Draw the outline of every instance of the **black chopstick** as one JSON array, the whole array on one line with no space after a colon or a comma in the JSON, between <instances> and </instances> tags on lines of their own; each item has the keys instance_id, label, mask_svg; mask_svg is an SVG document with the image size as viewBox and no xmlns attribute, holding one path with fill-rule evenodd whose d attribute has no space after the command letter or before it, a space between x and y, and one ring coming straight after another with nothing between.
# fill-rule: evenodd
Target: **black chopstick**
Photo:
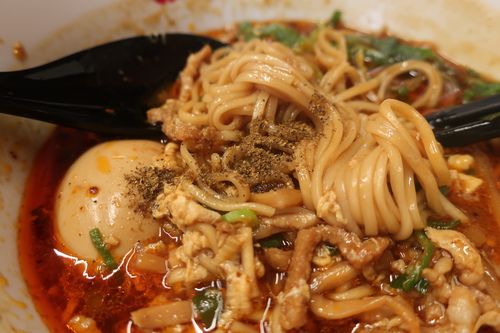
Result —
<instances>
[{"instance_id":1,"label":"black chopstick","mask_svg":"<svg viewBox=\"0 0 500 333\"><path fill-rule=\"evenodd\" d=\"M490 96L431 114L425 116L435 134L437 140L445 147L459 147L478 142L500 137L500 94Z\"/></svg>"},{"instance_id":2,"label":"black chopstick","mask_svg":"<svg viewBox=\"0 0 500 333\"><path fill-rule=\"evenodd\" d=\"M434 132L437 141L441 143L443 147L452 148L466 146L473 143L484 141L500 137L500 117L497 117L491 120L480 120L463 125L440 130Z\"/></svg>"}]
</instances>

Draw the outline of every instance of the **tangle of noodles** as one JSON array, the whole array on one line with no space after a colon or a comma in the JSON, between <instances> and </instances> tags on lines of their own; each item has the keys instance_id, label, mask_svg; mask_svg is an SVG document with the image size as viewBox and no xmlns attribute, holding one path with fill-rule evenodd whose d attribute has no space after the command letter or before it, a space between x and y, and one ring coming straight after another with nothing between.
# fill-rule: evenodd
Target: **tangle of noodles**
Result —
<instances>
[{"instance_id":1,"label":"tangle of noodles","mask_svg":"<svg viewBox=\"0 0 500 333\"><path fill-rule=\"evenodd\" d=\"M468 218L442 195L438 187L450 185L450 175L440 147L424 118L410 105L384 97L389 84L396 76L412 71L419 71L428 81L427 90L413 103L415 107L435 106L441 93L441 79L438 70L428 63L414 60L389 66L373 79L365 80L347 60L344 36L338 31L326 28L319 31L313 52L307 59L281 44L255 39L213 52L207 47L191 57L181 77L180 100L149 112L185 125L214 129L216 134L211 137L178 137L165 121L166 134L175 140L182 139L181 155L194 179L192 183L183 182L183 188L206 206L222 211L250 207L262 215L272 216L274 209L261 203L252 202L250 193L270 192L269 203L279 199L277 189L292 188L300 190L304 206L313 211L327 224L343 227L360 235L391 234L396 239L406 239L417 229L422 229L430 212L463 220ZM321 79L315 74L315 65L326 69ZM370 92L377 96L373 102L367 98ZM420 191L425 200L418 201ZM193 143L204 140L204 145Z\"/></svg>"},{"instance_id":2,"label":"tangle of noodles","mask_svg":"<svg viewBox=\"0 0 500 333\"><path fill-rule=\"evenodd\" d=\"M451 185L452 178L441 147L428 124L416 108L432 108L437 105L443 89L442 75L432 64L416 59L388 65L370 77L363 66L356 67L349 59L347 44L348 32L325 27L317 30L312 47L299 52L271 40L252 39L233 43L230 47L212 50L207 46L190 57L180 77L178 97L170 99L161 107L149 111L149 120L163 122L164 133L172 140L159 160L167 160L180 177L177 183L168 185L157 199L156 218L168 217L184 234L181 246L170 252L170 270L166 280L170 286L183 281L185 285L220 280L225 282L225 305L216 326L220 328L244 332L254 332L256 327L245 323L264 322L272 332L280 332L308 326L308 311L325 320L337 320L354 316L370 318L380 312L392 318L389 322L377 324L419 333L421 322L406 299L380 291L385 275L376 271L373 266L391 245L389 239L404 244L414 242L414 231L425 229L430 215L467 222L469 217L448 200L440 189ZM425 89L409 104L387 97L394 81L409 73L418 73L418 84ZM260 216L259 226L253 230L245 224L221 222L217 215L210 219L207 208L223 213L243 209L250 209ZM274 294L272 301L254 308L252 304L262 302L262 291L257 281L269 273L269 267L286 275L286 281L277 277L268 287ZM278 234L288 235L290 245L256 251L255 243L273 237ZM190 203L189 218L177 219L178 201L205 205L196 209ZM337 248L341 257L334 259L325 253L325 243ZM395 269L401 263L392 260Z\"/></svg>"}]
</instances>

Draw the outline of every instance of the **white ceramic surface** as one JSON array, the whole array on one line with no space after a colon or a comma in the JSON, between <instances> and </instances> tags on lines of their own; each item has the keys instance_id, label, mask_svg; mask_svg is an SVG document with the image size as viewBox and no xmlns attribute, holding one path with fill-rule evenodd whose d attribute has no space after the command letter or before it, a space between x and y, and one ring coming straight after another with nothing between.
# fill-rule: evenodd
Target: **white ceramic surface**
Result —
<instances>
[{"instance_id":1,"label":"white ceramic surface","mask_svg":"<svg viewBox=\"0 0 500 333\"><path fill-rule=\"evenodd\" d=\"M384 31L411 40L432 42L445 56L500 80L500 51L497 47L500 43L500 1L492 0L348 0L314 0L306 2L302 0L212 0L172 0L163 5L153 0L43 0L1 0L0 5L0 71L24 68L40 64L96 44L127 36L164 31L190 31L197 32L222 27L232 22L246 20L298 19L315 20L326 20L336 8L342 10L344 20L349 26L368 31ZM17 262L16 232L17 216L25 183L34 155L52 127L39 123L0 114L0 332L47 332L35 311L22 279ZM21 42L26 52L26 57L22 62L11 55L15 41Z\"/></svg>"}]
</instances>

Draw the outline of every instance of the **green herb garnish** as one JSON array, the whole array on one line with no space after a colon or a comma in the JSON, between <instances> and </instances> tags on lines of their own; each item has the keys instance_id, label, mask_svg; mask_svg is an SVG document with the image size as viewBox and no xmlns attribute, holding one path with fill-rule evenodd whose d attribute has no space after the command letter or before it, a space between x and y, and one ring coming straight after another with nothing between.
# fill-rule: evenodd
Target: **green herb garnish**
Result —
<instances>
[{"instance_id":1,"label":"green herb garnish","mask_svg":"<svg viewBox=\"0 0 500 333\"><path fill-rule=\"evenodd\" d=\"M422 282L420 281L425 279L421 278L422 271L429 266L434 250L434 244L430 241L422 230L417 230L413 232L417 241L423 248L423 252L422 254L416 263L408 266L405 273L396 277L396 279L391 282L391 287L402 290L406 292L410 291L411 289L415 289L420 292L424 291L426 292L428 288L428 281Z\"/></svg>"},{"instance_id":2,"label":"green herb garnish","mask_svg":"<svg viewBox=\"0 0 500 333\"><path fill-rule=\"evenodd\" d=\"M281 248L285 247L289 245L289 243L285 238L283 233L278 233L270 236L266 238L259 240L259 243L262 247L267 248L273 248L271 247L277 248Z\"/></svg>"},{"instance_id":3,"label":"green herb garnish","mask_svg":"<svg viewBox=\"0 0 500 333\"><path fill-rule=\"evenodd\" d=\"M448 192L448 188L445 184L444 186L441 186L438 188L440 192L443 196L447 197Z\"/></svg>"},{"instance_id":4,"label":"green herb garnish","mask_svg":"<svg viewBox=\"0 0 500 333\"><path fill-rule=\"evenodd\" d=\"M238 35L242 37L247 41L248 41L254 38L264 38L268 37L289 47L293 47L298 46L309 40L309 37L301 35L298 31L294 29L278 23L274 23L257 28L254 28L250 22L244 22L240 24L238 31Z\"/></svg>"},{"instance_id":5,"label":"green herb garnish","mask_svg":"<svg viewBox=\"0 0 500 333\"><path fill-rule=\"evenodd\" d=\"M247 41L257 37L255 33L254 34L254 29L251 23L247 21L240 23L238 30L238 35L242 37Z\"/></svg>"},{"instance_id":6,"label":"green herb garnish","mask_svg":"<svg viewBox=\"0 0 500 333\"><path fill-rule=\"evenodd\" d=\"M256 213L249 209L239 209L227 213L222 216L222 220L231 223L241 223L252 228L256 228L259 224L258 215L257 217Z\"/></svg>"},{"instance_id":7,"label":"green herb garnish","mask_svg":"<svg viewBox=\"0 0 500 333\"><path fill-rule=\"evenodd\" d=\"M217 322L219 318L222 311L223 305L223 299L221 291L213 287L210 287L203 290L194 296L192 300L194 308L199 315L201 320L207 329L212 329L217 326Z\"/></svg>"},{"instance_id":8,"label":"green herb garnish","mask_svg":"<svg viewBox=\"0 0 500 333\"><path fill-rule=\"evenodd\" d=\"M438 57L432 49L423 47L417 47L404 44L398 39L394 37L381 38L372 36L351 36L346 38L349 49L349 55L353 56L355 54L361 49L364 53L365 57L369 62L373 62L377 65L388 65L409 60L431 60L439 62Z\"/></svg>"},{"instance_id":9,"label":"green herb garnish","mask_svg":"<svg viewBox=\"0 0 500 333\"><path fill-rule=\"evenodd\" d=\"M461 221L457 219L458 220L446 221L442 221L430 218L428 218L427 223L428 226L436 229L445 230L452 230L457 228L461 223Z\"/></svg>"},{"instance_id":10,"label":"green herb garnish","mask_svg":"<svg viewBox=\"0 0 500 333\"><path fill-rule=\"evenodd\" d=\"M340 250L335 246L329 243L324 243L325 247L328 249L330 256L335 256L340 254Z\"/></svg>"},{"instance_id":11,"label":"green herb garnish","mask_svg":"<svg viewBox=\"0 0 500 333\"><path fill-rule=\"evenodd\" d=\"M330 26L335 27L340 24L342 15L342 12L338 10L335 10L329 21Z\"/></svg>"},{"instance_id":12,"label":"green herb garnish","mask_svg":"<svg viewBox=\"0 0 500 333\"><path fill-rule=\"evenodd\" d=\"M464 90L463 98L465 102L466 102L485 97L500 93L500 82L488 82L479 78L473 78L469 80L469 88Z\"/></svg>"},{"instance_id":13,"label":"green herb garnish","mask_svg":"<svg viewBox=\"0 0 500 333\"><path fill-rule=\"evenodd\" d=\"M270 37L279 42L289 47L293 47L298 42L301 37L300 33L293 29L277 23L274 23L267 26L262 27L258 29L259 35L261 37Z\"/></svg>"},{"instance_id":14,"label":"green herb garnish","mask_svg":"<svg viewBox=\"0 0 500 333\"><path fill-rule=\"evenodd\" d=\"M98 227L94 229L90 230L89 234L90 234L91 241L106 265L110 270L115 270L118 266L116 262L108 249L102 239L101 233Z\"/></svg>"},{"instance_id":15,"label":"green herb garnish","mask_svg":"<svg viewBox=\"0 0 500 333\"><path fill-rule=\"evenodd\" d=\"M426 294L430 286L429 282L424 278L420 278L414 286L413 288L419 292L424 295Z\"/></svg>"}]
</instances>

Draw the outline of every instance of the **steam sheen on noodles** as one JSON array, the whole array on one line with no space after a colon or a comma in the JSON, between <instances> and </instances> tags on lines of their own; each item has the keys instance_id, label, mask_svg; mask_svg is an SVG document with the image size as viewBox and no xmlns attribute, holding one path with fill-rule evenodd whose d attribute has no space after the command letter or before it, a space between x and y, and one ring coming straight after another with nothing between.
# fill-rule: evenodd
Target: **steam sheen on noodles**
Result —
<instances>
[{"instance_id":1,"label":"steam sheen on noodles","mask_svg":"<svg viewBox=\"0 0 500 333\"><path fill-rule=\"evenodd\" d=\"M405 241L417 230L426 230L427 218L431 215L467 222L468 218L441 193L440 187L450 185L451 177L442 149L426 121L415 108L435 107L442 92L441 75L433 66L422 61L412 60L390 65L368 80L362 62L356 68L348 60L346 41L347 32L326 27L318 30L313 43L302 53L276 42L258 39L236 42L230 47L213 50L207 46L190 57L180 77L178 97L167 100L164 106L148 111L150 122L163 122L163 130L171 140L153 164L157 168L175 173L178 177L165 185L164 192L157 198L154 217L168 219L167 224L182 233L182 244L169 252L169 271L165 279L168 286L182 285L189 290L200 285L224 287L224 307L217 316L216 326L224 331L254 332L261 322L273 333L308 326L308 312L326 320L334 320L381 311L388 320L376 322L381 327L395 327L412 332L420 332L420 321L410 303L396 293L380 292L383 276L377 274L372 263L385 253L391 241ZM144 329L190 323L191 308L180 301L177 309L169 305L168 311L177 311L176 316L161 316L155 306L138 310L131 315L134 323ZM426 88L411 105L386 97L390 84L397 76L415 71L425 78ZM221 221L221 213L248 208L259 216L259 226ZM257 242L279 233L286 235L294 248L263 248L263 257L256 255ZM277 277L267 287L270 299L257 281L268 273L267 267L272 267ZM325 244L333 246L340 252L338 256L325 255ZM475 288L483 281L471 279L464 284ZM432 288L436 281L429 279Z\"/></svg>"}]
</instances>

